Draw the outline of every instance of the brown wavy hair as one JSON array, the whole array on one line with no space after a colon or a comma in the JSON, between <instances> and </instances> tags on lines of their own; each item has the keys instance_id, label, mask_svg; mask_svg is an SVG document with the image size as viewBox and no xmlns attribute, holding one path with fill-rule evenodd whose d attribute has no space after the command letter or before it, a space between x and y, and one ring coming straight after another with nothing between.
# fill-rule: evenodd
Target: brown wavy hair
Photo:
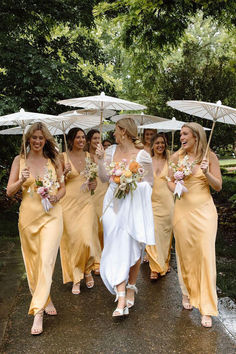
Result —
<instances>
[{"instance_id":1,"label":"brown wavy hair","mask_svg":"<svg viewBox=\"0 0 236 354\"><path fill-rule=\"evenodd\" d=\"M168 160L170 155L168 147L168 141L166 135L163 133L158 133L156 134L152 137L150 146L151 148L151 155L153 158L154 154L154 144L156 140L160 137L163 138L165 146L165 149L163 153L164 158Z\"/></svg>"},{"instance_id":2,"label":"brown wavy hair","mask_svg":"<svg viewBox=\"0 0 236 354\"><path fill-rule=\"evenodd\" d=\"M82 131L85 137L85 140L87 140L86 134L84 130L83 129L78 127L73 127L75 128L70 129L67 135L67 139L68 149L71 151L73 148L74 141L76 136L78 132L78 131Z\"/></svg>"},{"instance_id":3,"label":"brown wavy hair","mask_svg":"<svg viewBox=\"0 0 236 354\"><path fill-rule=\"evenodd\" d=\"M123 118L118 121L117 122L117 126L122 129L126 130L126 134L133 142L136 148L141 149L145 148L144 147L144 146L138 137L138 131L137 126L132 118Z\"/></svg>"},{"instance_id":4,"label":"brown wavy hair","mask_svg":"<svg viewBox=\"0 0 236 354\"><path fill-rule=\"evenodd\" d=\"M27 148L31 147L30 146L29 140L35 131L40 130L46 140L43 150L43 154L45 158L49 158L56 167L58 165L59 149L57 144L54 138L49 131L47 127L44 123L40 122L34 122L36 123L32 124L28 130L25 135L26 151L25 153L24 148L23 140L22 142L20 154L23 156L27 152Z\"/></svg>"}]
</instances>

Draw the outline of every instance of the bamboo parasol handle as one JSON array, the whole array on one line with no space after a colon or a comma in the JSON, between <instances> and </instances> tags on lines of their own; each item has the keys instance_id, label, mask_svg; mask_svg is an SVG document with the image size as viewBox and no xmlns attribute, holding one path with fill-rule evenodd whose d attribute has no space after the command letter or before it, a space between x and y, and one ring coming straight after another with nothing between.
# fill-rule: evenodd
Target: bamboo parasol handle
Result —
<instances>
[{"instance_id":1,"label":"bamboo parasol handle","mask_svg":"<svg viewBox=\"0 0 236 354\"><path fill-rule=\"evenodd\" d=\"M62 128L64 140L66 153L67 161L68 162L69 162L68 151L67 138L66 140L65 130L64 123L62 120Z\"/></svg>"},{"instance_id":2,"label":"bamboo parasol handle","mask_svg":"<svg viewBox=\"0 0 236 354\"><path fill-rule=\"evenodd\" d=\"M207 145L205 155L204 153L204 158L202 159L206 159L209 149L210 144L212 137L216 122L216 120L213 120L212 128L210 134Z\"/></svg>"}]
</instances>

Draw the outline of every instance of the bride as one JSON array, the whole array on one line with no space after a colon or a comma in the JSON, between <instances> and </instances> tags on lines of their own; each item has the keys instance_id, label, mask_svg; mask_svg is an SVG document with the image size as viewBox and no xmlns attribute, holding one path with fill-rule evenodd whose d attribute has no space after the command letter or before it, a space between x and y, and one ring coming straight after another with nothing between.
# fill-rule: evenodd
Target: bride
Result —
<instances>
[{"instance_id":1,"label":"bride","mask_svg":"<svg viewBox=\"0 0 236 354\"><path fill-rule=\"evenodd\" d=\"M108 289L112 294L116 294L117 307L112 316L117 317L129 314L129 310L134 304L134 295L137 290L135 285L141 261L142 254L146 245L155 245L153 217L151 199L153 178L152 161L151 157L143 148L143 146L137 137L137 127L134 121L130 118L123 118L117 122L114 134L117 145L113 145L108 148L105 155L102 145L98 145L96 152L98 158L99 176L103 182L107 182L109 178L106 168L112 162L118 163L125 159L128 164L132 161L136 161L145 171L145 175L143 181L138 183L137 189L132 193L127 194L125 198L118 199L114 197L114 192L118 185L111 180L104 199L103 210L104 246L102 254L100 271L102 279Z\"/></svg>"}]
</instances>

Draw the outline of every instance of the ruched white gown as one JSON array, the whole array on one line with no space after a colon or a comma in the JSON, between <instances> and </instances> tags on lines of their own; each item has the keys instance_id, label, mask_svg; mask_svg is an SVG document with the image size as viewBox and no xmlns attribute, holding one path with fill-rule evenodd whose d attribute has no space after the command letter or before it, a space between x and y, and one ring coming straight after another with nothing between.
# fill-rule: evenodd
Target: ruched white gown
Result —
<instances>
[{"instance_id":1,"label":"ruched white gown","mask_svg":"<svg viewBox=\"0 0 236 354\"><path fill-rule=\"evenodd\" d=\"M118 185L113 182L110 183L108 189L104 198L103 209L104 214L102 218L103 222L104 236L104 247L101 258L100 271L101 278L108 289L112 294L116 294L116 286L124 281L128 282L130 268L139 260L146 246L155 244L155 237L153 215L151 199L152 191L151 186L153 182L152 161L149 154L144 150L140 150L136 157L136 161L145 169L146 174L143 182L138 183L137 189L134 192L132 197L130 192L126 197L121 199L113 198L114 191ZM106 154L105 163L110 164L112 160L116 149L116 144L106 149ZM99 163L99 175L103 183L107 182L109 178L105 173L105 169L101 167L101 163Z\"/></svg>"}]
</instances>

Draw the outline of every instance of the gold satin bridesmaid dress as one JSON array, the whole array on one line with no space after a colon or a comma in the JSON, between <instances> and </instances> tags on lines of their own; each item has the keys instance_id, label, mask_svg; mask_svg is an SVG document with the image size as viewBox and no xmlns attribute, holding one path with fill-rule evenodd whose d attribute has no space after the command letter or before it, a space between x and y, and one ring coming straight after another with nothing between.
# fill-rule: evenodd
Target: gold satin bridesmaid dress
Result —
<instances>
[{"instance_id":1,"label":"gold satin bridesmaid dress","mask_svg":"<svg viewBox=\"0 0 236 354\"><path fill-rule=\"evenodd\" d=\"M217 229L217 211L210 193L209 185L205 176L199 166L195 173L189 176L185 181L185 186L189 190L182 195L180 200L176 200L174 211L174 216L173 225L176 244L176 249L178 256L179 275L180 285L184 295L188 295L190 300L191 305L199 309L202 315L216 316L218 314L217 307L216 278L215 245L215 241Z\"/></svg>"},{"instance_id":2,"label":"gold satin bridesmaid dress","mask_svg":"<svg viewBox=\"0 0 236 354\"><path fill-rule=\"evenodd\" d=\"M72 171L67 175L66 182L66 195L61 199L61 203L63 211L64 228L60 246L60 251L63 279L64 283L70 282L77 283L84 278L84 274L89 274L94 268L95 258L100 247L98 236L97 218L92 200L90 191L82 191L81 188L82 184L86 181L85 177L77 171L70 160ZM63 152L64 160L66 160L66 156Z\"/></svg>"},{"instance_id":3,"label":"gold satin bridesmaid dress","mask_svg":"<svg viewBox=\"0 0 236 354\"><path fill-rule=\"evenodd\" d=\"M35 315L39 311L45 307L49 301L50 291L55 263L62 234L63 228L62 209L60 204L56 204L46 213L42 205L40 196L36 191L35 178L31 175L22 185L22 199L19 216L19 229L22 251L27 274L28 283L32 295L32 299L29 310L29 314ZM57 178L55 168L49 159L46 166L52 173L52 179L56 182ZM25 167L25 160L20 158L20 176L22 171ZM52 194L56 194L58 188L55 188Z\"/></svg>"},{"instance_id":4,"label":"gold satin bridesmaid dress","mask_svg":"<svg viewBox=\"0 0 236 354\"><path fill-rule=\"evenodd\" d=\"M165 275L168 270L169 266L170 254L173 231L172 230L172 223L174 206L174 202L173 195L168 188L166 178L168 174L168 163L167 160L159 176L154 173L154 182L152 196L152 206L154 218L155 233L156 245L152 246L147 246L146 249L149 261L149 265L152 271Z\"/></svg>"}]
</instances>

